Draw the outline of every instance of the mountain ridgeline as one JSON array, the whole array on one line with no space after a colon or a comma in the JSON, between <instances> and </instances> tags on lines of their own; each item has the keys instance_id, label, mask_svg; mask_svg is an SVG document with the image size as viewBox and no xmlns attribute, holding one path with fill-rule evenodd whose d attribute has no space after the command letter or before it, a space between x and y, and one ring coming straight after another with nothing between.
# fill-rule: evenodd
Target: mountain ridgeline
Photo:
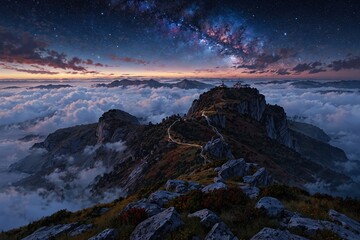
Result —
<instances>
[{"instance_id":1,"label":"mountain ridgeline","mask_svg":"<svg viewBox=\"0 0 360 240\"><path fill-rule=\"evenodd\" d=\"M320 183L327 187L326 191L342 195L341 186L354 184L353 179L342 173L341 164L348 162L344 151L328 144L327 135L318 127L288 120L284 110L281 106L267 104L265 98L257 89L246 86L230 87L215 87L199 96L192 104L185 116L175 115L167 117L157 124L140 124L136 117L120 110L113 109L103 114L98 123L57 130L40 143L33 145L33 153L9 167L13 171L27 172L30 176L14 184L28 189L46 188L61 195L65 192L50 181L44 181L51 172L67 172L65 182L75 179L77 174L66 170L70 168L80 170L88 168L95 168L99 162L108 169L106 173L100 174L86 187L94 199L100 198L106 192L117 191L120 198L107 206L113 209L103 215L111 222L100 222L101 214L87 215L87 211L94 212L94 207L75 216L76 222L75 226L68 223L74 216L70 214L62 218L56 217L52 224L71 230L59 232L51 228L39 228L45 226L42 221L8 233L9 238L30 235L28 239L35 239L45 233L54 236L63 236L78 227L86 228L79 239L85 239L103 230L96 239L164 239L164 235L171 239L180 236L202 236L206 239L238 239L248 239L260 231L253 239L272 239L276 236L281 236L285 239L305 239L282 229L298 229L293 233L314 239L326 239L333 234L350 239L356 239L360 232L346 230L329 221L318 222L292 211L300 211L310 218L312 213L302 209L305 203L312 209L321 201L304 191L310 185L316 186ZM332 207L346 205L345 200L334 200L327 195L321 203ZM294 208L289 211L276 199L271 197L277 197ZM188 219L193 216L198 217L205 226L199 227L199 223ZM304 226L319 226L312 232L305 231ZM352 215L351 210L337 207L359 220L359 215ZM324 219L329 219L323 207L320 211ZM334 209L329 216L339 218L338 214ZM236 230L239 224L248 230ZM193 215L184 216L197 210L202 211ZM239 219L254 219L238 223ZM101 234L108 236L113 238L101 238ZM354 199L353 206L360 206ZM234 213L238 218L230 218ZM80 225L79 221L89 223ZM160 190L165 185L166 190ZM258 196L264 196L258 201Z\"/></svg>"}]
</instances>

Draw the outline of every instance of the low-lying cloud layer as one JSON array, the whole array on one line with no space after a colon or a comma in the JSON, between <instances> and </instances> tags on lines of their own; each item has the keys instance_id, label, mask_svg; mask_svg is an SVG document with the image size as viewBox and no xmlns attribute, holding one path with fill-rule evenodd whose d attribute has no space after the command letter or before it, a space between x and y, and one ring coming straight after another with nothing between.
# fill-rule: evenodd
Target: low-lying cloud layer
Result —
<instances>
[{"instance_id":1,"label":"low-lying cloud layer","mask_svg":"<svg viewBox=\"0 0 360 240\"><path fill-rule=\"evenodd\" d=\"M344 92L345 88L340 91L326 91L336 88L323 88L301 89L291 86L290 82L276 82L269 84L261 84L256 86L266 97L267 102L273 104L277 104L283 107L289 117L297 116L304 117L304 121L315 125L325 130L332 138L331 144L345 150L349 159L356 160L360 160L360 151L358 147L360 143L360 130L359 126L360 118L360 95L358 90L350 89Z\"/></svg>"}]
</instances>

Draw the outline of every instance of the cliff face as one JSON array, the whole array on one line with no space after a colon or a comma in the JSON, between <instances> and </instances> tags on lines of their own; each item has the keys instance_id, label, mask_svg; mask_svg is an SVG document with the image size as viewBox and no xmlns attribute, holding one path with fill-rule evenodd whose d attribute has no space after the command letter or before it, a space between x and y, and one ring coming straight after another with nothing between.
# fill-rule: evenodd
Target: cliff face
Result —
<instances>
[{"instance_id":1,"label":"cliff face","mask_svg":"<svg viewBox=\"0 0 360 240\"><path fill-rule=\"evenodd\" d=\"M134 116L130 115L130 114L120 110L112 109L102 115L99 120L96 132L97 140L98 138L98 143L109 142L115 142L120 140L124 138L129 126L134 125L139 125L138 119Z\"/></svg>"},{"instance_id":2,"label":"cliff face","mask_svg":"<svg viewBox=\"0 0 360 240\"><path fill-rule=\"evenodd\" d=\"M202 95L199 100L194 101L188 112L188 117L198 116L201 111L210 111L213 113L209 117L217 126L225 128L226 114L220 114L226 112L235 112L239 114L253 119L262 123L266 130L268 137L275 140L284 145L297 151L299 151L299 147L290 132L286 114L283 107L267 104L264 95L260 94L257 89L249 88L232 89L224 88L219 88L215 94L209 92Z\"/></svg>"}]
</instances>

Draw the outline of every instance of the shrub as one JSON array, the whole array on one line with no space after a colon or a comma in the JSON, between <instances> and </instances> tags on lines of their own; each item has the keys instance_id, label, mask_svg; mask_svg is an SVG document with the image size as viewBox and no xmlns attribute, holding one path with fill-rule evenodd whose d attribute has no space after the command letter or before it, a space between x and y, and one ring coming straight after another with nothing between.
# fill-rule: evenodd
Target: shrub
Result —
<instances>
[{"instance_id":1,"label":"shrub","mask_svg":"<svg viewBox=\"0 0 360 240\"><path fill-rule=\"evenodd\" d=\"M124 212L122 212L118 218L119 223L123 225L131 225L135 226L139 224L139 223L143 221L147 218L147 214L145 210L141 208L132 208Z\"/></svg>"},{"instance_id":2,"label":"shrub","mask_svg":"<svg viewBox=\"0 0 360 240\"><path fill-rule=\"evenodd\" d=\"M262 189L261 195L264 196L271 196L277 198L281 200L299 200L300 196L310 196L310 194L304 190L300 189L301 188L292 187L284 185L272 185Z\"/></svg>"}]
</instances>

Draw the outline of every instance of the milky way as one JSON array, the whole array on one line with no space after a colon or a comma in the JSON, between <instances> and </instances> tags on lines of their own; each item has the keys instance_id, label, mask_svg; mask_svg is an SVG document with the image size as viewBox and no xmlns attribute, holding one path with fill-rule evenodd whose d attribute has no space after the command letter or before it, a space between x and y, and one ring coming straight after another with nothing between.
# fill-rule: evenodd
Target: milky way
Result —
<instances>
[{"instance_id":1,"label":"milky way","mask_svg":"<svg viewBox=\"0 0 360 240\"><path fill-rule=\"evenodd\" d=\"M170 76L190 75L196 77L205 77L211 74L221 74L216 77L264 77L357 78L360 70L360 48L358 42L360 35L360 27L359 2L355 0L339 1L208 1L191 1L127 0L96 0L92 1L78 0L49 1L41 0L28 1L22 0L15 1L9 0L0 9L0 39L0 68L4 70L3 78L9 76L16 78L17 74L27 77L118 77L126 74L144 76L153 74L166 73Z\"/></svg>"}]
</instances>

